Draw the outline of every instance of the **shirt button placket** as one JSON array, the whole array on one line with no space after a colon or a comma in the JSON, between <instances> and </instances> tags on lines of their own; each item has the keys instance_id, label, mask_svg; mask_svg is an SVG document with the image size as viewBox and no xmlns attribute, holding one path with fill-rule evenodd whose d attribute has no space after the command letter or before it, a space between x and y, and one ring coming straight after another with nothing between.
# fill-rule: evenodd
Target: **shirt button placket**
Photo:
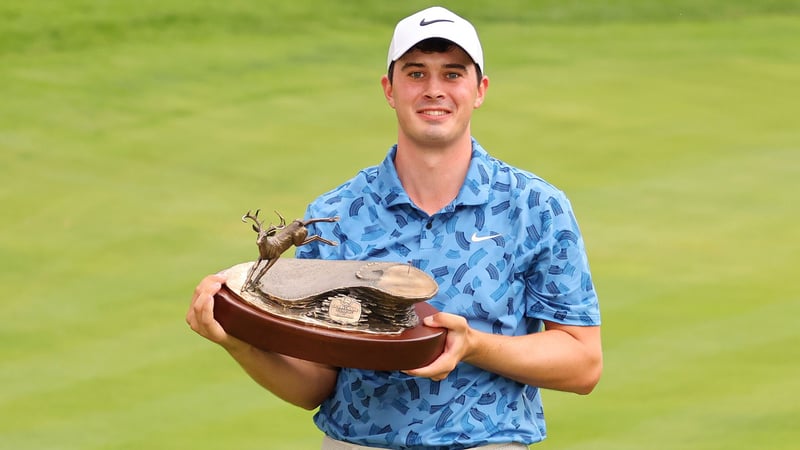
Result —
<instances>
[{"instance_id":1,"label":"shirt button placket","mask_svg":"<svg viewBox=\"0 0 800 450\"><path fill-rule=\"evenodd\" d=\"M428 219L422 222L420 237L420 249L429 249L433 248L434 242L434 234L432 230L434 226L434 217L429 217Z\"/></svg>"}]
</instances>

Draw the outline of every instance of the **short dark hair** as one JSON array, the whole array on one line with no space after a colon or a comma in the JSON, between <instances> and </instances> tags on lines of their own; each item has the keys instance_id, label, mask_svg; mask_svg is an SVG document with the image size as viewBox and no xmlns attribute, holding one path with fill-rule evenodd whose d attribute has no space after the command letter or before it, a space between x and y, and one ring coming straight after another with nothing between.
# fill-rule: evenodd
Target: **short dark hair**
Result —
<instances>
[{"instance_id":1,"label":"short dark hair","mask_svg":"<svg viewBox=\"0 0 800 450\"><path fill-rule=\"evenodd\" d=\"M430 38L421 41L407 51L419 50L425 53L443 53L448 51L452 46L456 46L458 45L446 39L440 38ZM391 84L393 81L393 73L396 61L392 61L389 66L387 76ZM476 63L474 63L477 75L477 82L479 86L483 76L480 66Z\"/></svg>"}]
</instances>

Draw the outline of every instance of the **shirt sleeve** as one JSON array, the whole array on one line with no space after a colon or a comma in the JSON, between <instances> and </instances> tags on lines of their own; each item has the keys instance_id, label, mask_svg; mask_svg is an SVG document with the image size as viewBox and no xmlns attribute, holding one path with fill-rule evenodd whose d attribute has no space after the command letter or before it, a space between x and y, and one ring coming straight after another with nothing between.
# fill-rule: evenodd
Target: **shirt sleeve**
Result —
<instances>
[{"instance_id":1,"label":"shirt sleeve","mask_svg":"<svg viewBox=\"0 0 800 450\"><path fill-rule=\"evenodd\" d=\"M550 196L534 214L539 214L528 228L529 239L535 242L532 246L533 252L530 264L525 273L526 297L526 312L529 317L570 325L592 326L600 324L599 304L592 279L582 236L574 216L570 202L560 191Z\"/></svg>"}]
</instances>

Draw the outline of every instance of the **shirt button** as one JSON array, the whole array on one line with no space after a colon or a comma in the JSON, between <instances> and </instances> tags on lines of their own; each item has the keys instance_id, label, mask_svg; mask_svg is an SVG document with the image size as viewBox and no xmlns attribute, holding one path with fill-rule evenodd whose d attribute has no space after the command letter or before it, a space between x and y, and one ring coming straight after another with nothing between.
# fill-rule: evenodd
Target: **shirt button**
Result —
<instances>
[{"instance_id":1,"label":"shirt button","mask_svg":"<svg viewBox=\"0 0 800 450\"><path fill-rule=\"evenodd\" d=\"M432 227L432 221L430 221L425 225L426 229L430 230Z\"/></svg>"}]
</instances>

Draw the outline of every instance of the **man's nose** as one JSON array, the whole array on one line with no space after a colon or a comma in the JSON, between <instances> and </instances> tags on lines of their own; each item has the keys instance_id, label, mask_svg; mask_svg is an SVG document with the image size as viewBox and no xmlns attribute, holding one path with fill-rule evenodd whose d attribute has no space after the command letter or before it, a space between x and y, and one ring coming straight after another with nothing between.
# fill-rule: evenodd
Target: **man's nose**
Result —
<instances>
[{"instance_id":1,"label":"man's nose","mask_svg":"<svg viewBox=\"0 0 800 450\"><path fill-rule=\"evenodd\" d=\"M444 90L442 85L442 81L432 77L428 81L425 92L425 96L428 98L435 98L440 99L445 97Z\"/></svg>"}]
</instances>

